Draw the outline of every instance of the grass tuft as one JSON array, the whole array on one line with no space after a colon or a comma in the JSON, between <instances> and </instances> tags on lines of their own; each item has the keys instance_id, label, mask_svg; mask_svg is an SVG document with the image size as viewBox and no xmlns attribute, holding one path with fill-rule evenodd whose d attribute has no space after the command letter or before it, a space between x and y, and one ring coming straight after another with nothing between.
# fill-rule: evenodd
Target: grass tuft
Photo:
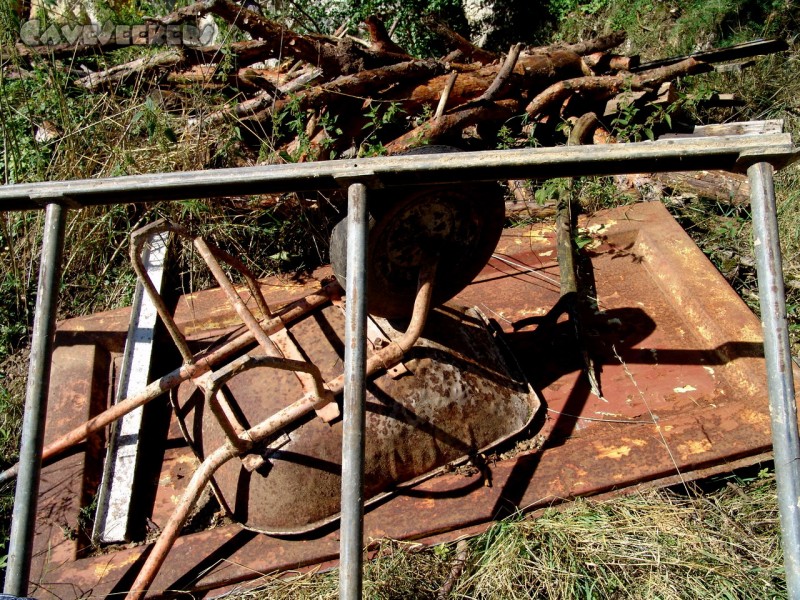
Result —
<instances>
[{"instance_id":1,"label":"grass tuft","mask_svg":"<svg viewBox=\"0 0 800 600\"><path fill-rule=\"evenodd\" d=\"M650 490L605 501L580 499L532 518L515 517L492 525L488 531L470 540L467 564L449 596L454 599L501 599L648 598L671 599L719 598L786 598L778 525L775 479L766 469L744 481L733 476L710 482L715 489L707 493L690 483L690 493L667 490ZM455 543L422 549L417 545L382 540L375 558L366 565L364 597L385 600L397 598L434 599L448 575L455 553ZM287 599L333 599L338 597L338 572L334 570L324 573L262 578L254 589L228 595L238 600Z\"/></svg>"}]
</instances>

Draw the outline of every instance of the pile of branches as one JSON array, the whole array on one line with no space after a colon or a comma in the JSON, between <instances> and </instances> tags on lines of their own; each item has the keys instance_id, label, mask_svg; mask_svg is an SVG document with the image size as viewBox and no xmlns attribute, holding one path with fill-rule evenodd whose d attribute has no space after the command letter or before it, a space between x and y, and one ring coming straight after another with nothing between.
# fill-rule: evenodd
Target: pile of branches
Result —
<instances>
[{"instance_id":1,"label":"pile of branches","mask_svg":"<svg viewBox=\"0 0 800 600\"><path fill-rule=\"evenodd\" d=\"M269 156L296 161L319 160L368 154L395 154L423 144L449 144L467 148L497 147L497 133L504 126L515 135L524 129L540 146L558 143L553 134L556 124L571 120L581 126L580 138L597 125L597 119L579 119L584 115L612 115L635 102L646 103L671 98L670 82L679 77L713 70L714 59L730 60L730 54L707 53L641 65L637 57L623 56L612 51L625 41L625 34L617 32L579 43L537 47L512 46L505 56L482 50L432 16L423 17L425 23L452 51L441 59L417 59L393 41L383 22L375 16L366 19L369 40L347 35L345 24L333 35L301 34L229 0L203 0L165 16L151 19L151 29L196 22L206 15L213 15L248 34L249 40L208 47L166 47L158 52L106 70L80 74L73 83L91 91L117 90L127 80L149 72L162 90L199 86L223 92L229 100L210 113L190 121L189 127L210 128L233 119L254 135L247 138L257 146L269 140ZM95 46L49 48L45 50L70 56L97 50ZM19 55L34 57L40 48L19 46ZM781 48L759 46L749 54L771 52Z\"/></svg>"}]
</instances>

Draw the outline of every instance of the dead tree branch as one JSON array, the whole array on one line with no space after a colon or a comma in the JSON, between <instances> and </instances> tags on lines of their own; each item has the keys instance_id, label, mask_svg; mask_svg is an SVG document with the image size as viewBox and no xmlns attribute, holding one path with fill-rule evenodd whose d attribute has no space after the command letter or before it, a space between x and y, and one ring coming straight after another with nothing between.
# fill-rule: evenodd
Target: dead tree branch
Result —
<instances>
[{"instance_id":1,"label":"dead tree branch","mask_svg":"<svg viewBox=\"0 0 800 600\"><path fill-rule=\"evenodd\" d=\"M437 119L443 115L451 92L458 76L458 72L454 71L449 75L435 112L433 118Z\"/></svg>"},{"instance_id":2,"label":"dead tree branch","mask_svg":"<svg viewBox=\"0 0 800 600\"><path fill-rule=\"evenodd\" d=\"M449 47L461 51L464 57L483 64L489 64L499 59L498 55L484 50L474 45L468 40L456 32L451 30L447 26L432 15L428 15L423 18L423 23L436 34L442 38Z\"/></svg>"},{"instance_id":3,"label":"dead tree branch","mask_svg":"<svg viewBox=\"0 0 800 600\"><path fill-rule=\"evenodd\" d=\"M666 81L681 76L710 71L714 68L705 63L699 62L692 58L688 58L682 62L634 75L624 74L613 76L605 76L583 77L559 81L537 95L526 108L526 112L532 117L545 112L554 105L559 105L571 95L575 93L599 99L609 98L617 94L624 89L636 90L651 89Z\"/></svg>"},{"instance_id":4,"label":"dead tree branch","mask_svg":"<svg viewBox=\"0 0 800 600\"><path fill-rule=\"evenodd\" d=\"M509 78L516 65L522 48L522 44L516 44L511 47L507 56L501 68L498 72L496 77L490 86L475 102L492 101Z\"/></svg>"},{"instance_id":5,"label":"dead tree branch","mask_svg":"<svg viewBox=\"0 0 800 600\"><path fill-rule=\"evenodd\" d=\"M550 46L548 50L559 49L563 49L568 50L582 56L598 52L603 52L619 46L625 42L627 36L624 31L616 31L609 34L588 40L573 44L558 45Z\"/></svg>"},{"instance_id":6,"label":"dead tree branch","mask_svg":"<svg viewBox=\"0 0 800 600\"><path fill-rule=\"evenodd\" d=\"M155 70L174 66L183 60L183 55L179 50L171 49L149 56L144 57L103 71L90 74L77 80L75 84L89 90L95 90L106 85L120 83L133 76Z\"/></svg>"}]
</instances>

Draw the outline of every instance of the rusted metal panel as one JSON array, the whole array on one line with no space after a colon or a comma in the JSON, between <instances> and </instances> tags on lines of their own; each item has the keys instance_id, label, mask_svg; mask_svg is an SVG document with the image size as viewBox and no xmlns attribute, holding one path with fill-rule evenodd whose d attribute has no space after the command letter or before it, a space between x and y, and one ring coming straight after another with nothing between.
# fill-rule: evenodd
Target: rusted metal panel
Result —
<instances>
[{"instance_id":1,"label":"rusted metal panel","mask_svg":"<svg viewBox=\"0 0 800 600\"><path fill-rule=\"evenodd\" d=\"M99 484L102 471L103 437L95 435L90 437L78 452L65 457L54 464L44 466L42 470L34 545L34 557L31 578L32 585L47 582L47 588L61 595L70 584L62 585L58 578L52 579L49 572L63 565L69 566L85 554L91 543L91 528L81 519L81 509L90 504ZM45 443L57 438L104 408L98 401L106 398L109 392L110 355L103 349L91 344L59 345L54 351L49 395L53 407L45 429Z\"/></svg>"},{"instance_id":2,"label":"rusted metal panel","mask_svg":"<svg viewBox=\"0 0 800 600\"><path fill-rule=\"evenodd\" d=\"M563 316L552 310L558 299L558 276L552 230L545 226L505 231L494 257L472 285L454 299L461 304L474 304L500 325L523 370L542 396L548 410L535 439L520 446L521 452L498 455L483 473L449 473L424 482L371 509L365 516L365 536L442 541L479 528L481 524L518 510L535 510L579 496L616 493L644 482L674 482L676 475L689 479L726 464L739 465L762 459L770 447L769 418L760 323L660 204L641 204L599 214L582 225L594 241L589 246L598 307L585 317L590 352L603 369L600 376L605 401L592 396L580 372L580 356ZM264 573L334 561L338 553L338 532L332 529L301 540L278 539L229 525L181 536L154 584L157 590L211 589L244 581ZM104 595L127 588L147 546L136 546L99 556L71 559L39 553L36 598ZM197 346L237 322L218 292L194 294L179 311L178 326L191 330L190 341ZM182 493L193 456L174 424L152 518L156 525L166 520L170 499ZM123 333L128 319L123 312L65 323L58 338L62 344L68 331L95 330L91 339L104 340L119 334L102 333L102 324ZM74 472L51 469L42 489L58 495ZM54 396L52 415L77 414L64 395ZM58 527L52 513L40 513L42 536ZM286 300L309 292L307 288L276 291ZM69 514L72 490L58 497ZM47 547L49 537L42 537L39 548ZM336 368L334 364L319 364L322 370Z\"/></svg>"}]
</instances>

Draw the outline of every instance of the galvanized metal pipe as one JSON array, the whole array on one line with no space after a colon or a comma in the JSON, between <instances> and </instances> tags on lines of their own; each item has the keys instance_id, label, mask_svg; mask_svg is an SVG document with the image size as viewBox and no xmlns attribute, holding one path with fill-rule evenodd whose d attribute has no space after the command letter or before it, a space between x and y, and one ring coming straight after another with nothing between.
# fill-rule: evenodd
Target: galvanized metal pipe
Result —
<instances>
[{"instance_id":1,"label":"galvanized metal pipe","mask_svg":"<svg viewBox=\"0 0 800 600\"><path fill-rule=\"evenodd\" d=\"M56 311L60 279L67 209L56 203L52 202L47 205L44 228L26 394L20 452L20 468L15 494L4 593L17 596L26 596L29 581L40 477L43 445L55 327Z\"/></svg>"},{"instance_id":2,"label":"galvanized metal pipe","mask_svg":"<svg viewBox=\"0 0 800 600\"><path fill-rule=\"evenodd\" d=\"M366 266L368 225L367 198L367 187L361 183L352 183L348 189L348 220L345 337L343 443L342 452L340 565L340 600L360 600L362 588L362 571L364 463L365 433L367 291Z\"/></svg>"},{"instance_id":3,"label":"galvanized metal pipe","mask_svg":"<svg viewBox=\"0 0 800 600\"><path fill-rule=\"evenodd\" d=\"M761 310L770 405L772 435L788 597L794 600L800 600L800 444L786 309L782 265L773 181L773 166L762 161L749 167L748 174L751 191L752 214L760 305Z\"/></svg>"},{"instance_id":4,"label":"galvanized metal pipe","mask_svg":"<svg viewBox=\"0 0 800 600\"><path fill-rule=\"evenodd\" d=\"M740 157L747 154L760 156L773 162L785 164L798 157L789 134L666 139L649 142L595 146L580 146L381 157L372 158L128 176L103 179L81 180L0 186L0 211L42 208L41 197L65 194L77 206L101 205L286 192L339 189L343 179L370 181L371 187L384 187L508 179L544 178L710 169L733 169L740 165Z\"/></svg>"}]
</instances>

